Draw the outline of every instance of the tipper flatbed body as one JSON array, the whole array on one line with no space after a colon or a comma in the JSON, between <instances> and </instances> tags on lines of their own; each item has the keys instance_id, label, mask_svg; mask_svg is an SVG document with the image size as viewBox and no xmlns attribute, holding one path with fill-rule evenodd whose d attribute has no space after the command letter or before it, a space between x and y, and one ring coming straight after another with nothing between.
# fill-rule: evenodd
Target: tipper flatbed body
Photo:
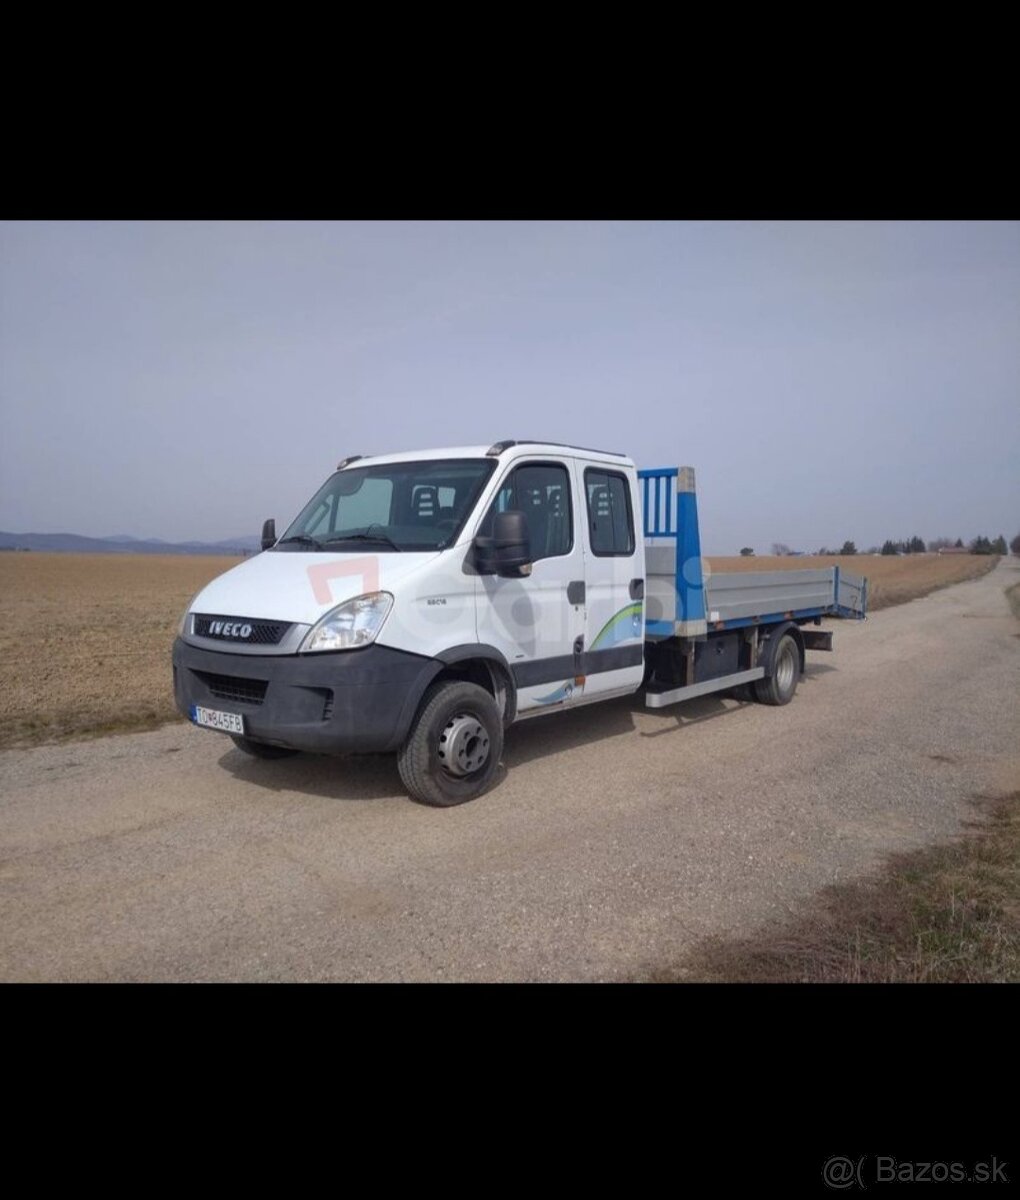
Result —
<instances>
[{"instance_id":1,"label":"tipper flatbed body","mask_svg":"<svg viewBox=\"0 0 1020 1200\"><path fill-rule=\"evenodd\" d=\"M477 797L493 782L506 728L520 719L641 692L648 707L661 707L713 691L740 688L762 703L785 705L793 696L807 651L831 649L832 632L819 628L824 617L865 617L867 584L837 568L711 575L702 559L694 471L687 467L641 471L623 454L544 442L505 441L493 445L344 459L279 539L272 521L263 526L263 552L214 580L193 599L182 618L173 654L175 696L179 709L198 726L228 734L245 753L264 758L308 751L331 754L394 750L405 786L414 798L443 807Z\"/></svg>"},{"instance_id":2,"label":"tipper flatbed body","mask_svg":"<svg viewBox=\"0 0 1020 1200\"><path fill-rule=\"evenodd\" d=\"M646 688L646 705L654 708L764 679L768 665L760 660L761 639L788 624L797 628L802 662L805 649L831 649L831 632L804 631L806 624L819 624L824 617L863 618L866 612L867 580L841 573L840 567L782 571L745 571L711 574L702 558L694 469L686 467L640 470L646 579L645 608L646 658L656 666L656 680ZM711 655L698 650L699 644L713 643Z\"/></svg>"}]
</instances>

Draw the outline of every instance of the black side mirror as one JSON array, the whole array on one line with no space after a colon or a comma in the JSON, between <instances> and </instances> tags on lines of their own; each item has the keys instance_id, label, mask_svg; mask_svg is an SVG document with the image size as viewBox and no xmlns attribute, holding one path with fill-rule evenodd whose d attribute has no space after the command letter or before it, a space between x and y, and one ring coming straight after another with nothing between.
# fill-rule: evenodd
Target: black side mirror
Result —
<instances>
[{"instance_id":1,"label":"black side mirror","mask_svg":"<svg viewBox=\"0 0 1020 1200\"><path fill-rule=\"evenodd\" d=\"M261 547L263 551L268 549L275 545L277 539L275 528L275 519L271 518L265 521L262 528L261 543Z\"/></svg>"},{"instance_id":2,"label":"black side mirror","mask_svg":"<svg viewBox=\"0 0 1020 1200\"><path fill-rule=\"evenodd\" d=\"M525 573L531 562L530 541L525 513L518 510L509 510L494 515L492 537L477 536L474 541L476 566L480 573L512 577L517 577Z\"/></svg>"}]
</instances>

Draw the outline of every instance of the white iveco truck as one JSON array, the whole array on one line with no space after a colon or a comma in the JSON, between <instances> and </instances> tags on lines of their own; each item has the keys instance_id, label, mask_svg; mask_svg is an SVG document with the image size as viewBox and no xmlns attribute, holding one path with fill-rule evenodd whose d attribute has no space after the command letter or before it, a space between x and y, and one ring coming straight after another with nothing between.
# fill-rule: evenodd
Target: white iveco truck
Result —
<instances>
[{"instance_id":1,"label":"white iveco truck","mask_svg":"<svg viewBox=\"0 0 1020 1200\"><path fill-rule=\"evenodd\" d=\"M477 797L493 782L506 730L516 720L638 692L651 708L742 685L760 702L783 706L793 697L808 649L831 650L832 631L818 629L823 617L864 618L867 581L841 576L839 568L716 575L706 581L701 556L694 474L690 467L639 471L625 455L541 442L503 441L494 445L344 459L279 540L272 520L264 524L261 553L216 578L193 599L181 620L172 655L176 704L197 726L228 734L241 750L263 759L297 753L396 752L402 781L413 798L444 807Z\"/></svg>"}]
</instances>

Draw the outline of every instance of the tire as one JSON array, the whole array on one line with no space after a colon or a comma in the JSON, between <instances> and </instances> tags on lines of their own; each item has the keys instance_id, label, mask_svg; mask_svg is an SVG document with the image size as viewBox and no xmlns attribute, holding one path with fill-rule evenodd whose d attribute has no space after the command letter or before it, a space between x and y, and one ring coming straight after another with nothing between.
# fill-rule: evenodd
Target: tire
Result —
<instances>
[{"instance_id":1,"label":"tire","mask_svg":"<svg viewBox=\"0 0 1020 1200\"><path fill-rule=\"evenodd\" d=\"M292 757L300 752L293 749L256 741L242 736L230 735L235 746L244 753L255 758L266 759L278 759Z\"/></svg>"},{"instance_id":2,"label":"tire","mask_svg":"<svg viewBox=\"0 0 1020 1200\"><path fill-rule=\"evenodd\" d=\"M442 681L428 689L406 739L398 754L398 769L405 787L412 798L427 805L445 807L457 805L476 798L489 788L498 769L503 746L503 717L492 695L476 684L460 681Z\"/></svg>"},{"instance_id":3,"label":"tire","mask_svg":"<svg viewBox=\"0 0 1020 1200\"><path fill-rule=\"evenodd\" d=\"M755 698L762 703L772 705L785 705L791 701L796 690L800 672L800 652L796 641L790 634L784 634L780 640L772 665L772 675L753 683Z\"/></svg>"}]
</instances>

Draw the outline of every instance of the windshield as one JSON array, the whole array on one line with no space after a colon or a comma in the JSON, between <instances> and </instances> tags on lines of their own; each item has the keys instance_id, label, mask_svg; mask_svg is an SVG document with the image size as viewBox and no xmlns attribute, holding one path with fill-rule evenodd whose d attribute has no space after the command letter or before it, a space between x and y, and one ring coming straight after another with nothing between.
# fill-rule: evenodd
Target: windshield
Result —
<instances>
[{"instance_id":1,"label":"windshield","mask_svg":"<svg viewBox=\"0 0 1020 1200\"><path fill-rule=\"evenodd\" d=\"M456 459L423 461L349 467L334 474L312 499L276 545L275 549L306 551L333 550L371 544L372 549L384 552L437 550L454 543L495 465L495 459Z\"/></svg>"}]
</instances>

